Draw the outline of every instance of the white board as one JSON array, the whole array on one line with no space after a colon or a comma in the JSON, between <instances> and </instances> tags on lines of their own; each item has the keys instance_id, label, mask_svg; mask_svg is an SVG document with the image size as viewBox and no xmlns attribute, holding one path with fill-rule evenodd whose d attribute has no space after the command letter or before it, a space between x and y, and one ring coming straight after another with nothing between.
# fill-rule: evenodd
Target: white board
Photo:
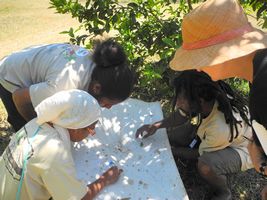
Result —
<instances>
[{"instance_id":1,"label":"white board","mask_svg":"<svg viewBox=\"0 0 267 200\"><path fill-rule=\"evenodd\" d=\"M89 137L81 142L74 144L73 153L78 175L78 178L82 179L88 183L92 182L108 168L111 162L124 170L117 183L104 188L101 193L95 198L99 200L187 200L188 197L173 158L165 129L161 129L154 135L146 139L135 139L135 132L141 125L154 122L159 120L163 117L161 108L159 102L148 103L134 99L128 99L128 100L109 109L104 109L102 117L99 124L96 129L96 133L93 137Z\"/></svg>"}]
</instances>

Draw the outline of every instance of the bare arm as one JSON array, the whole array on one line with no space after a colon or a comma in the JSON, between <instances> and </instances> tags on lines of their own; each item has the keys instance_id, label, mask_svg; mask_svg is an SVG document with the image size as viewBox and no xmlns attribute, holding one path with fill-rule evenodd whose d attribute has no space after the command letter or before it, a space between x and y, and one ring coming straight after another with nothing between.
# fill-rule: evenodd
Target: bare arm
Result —
<instances>
[{"instance_id":1,"label":"bare arm","mask_svg":"<svg viewBox=\"0 0 267 200\"><path fill-rule=\"evenodd\" d=\"M173 113L168 117L160 121L150 124L144 125L137 130L136 134L136 138L137 138L144 135L144 138L154 134L158 129L163 128L169 128L178 126L184 124L188 119L189 118L181 114L181 113L178 109L177 111ZM147 132L147 134L144 134L144 132Z\"/></svg>"},{"instance_id":2,"label":"bare arm","mask_svg":"<svg viewBox=\"0 0 267 200\"><path fill-rule=\"evenodd\" d=\"M262 148L256 145L257 144L253 141L249 143L248 148L252 162L256 171L260 173L261 173L260 169L261 165L261 163L266 163L266 157ZM262 189L261 194L261 199L263 200L267 200L267 185ZM267 167L265 167L264 172L265 175L267 175Z\"/></svg>"},{"instance_id":3,"label":"bare arm","mask_svg":"<svg viewBox=\"0 0 267 200\"><path fill-rule=\"evenodd\" d=\"M248 146L248 148L252 162L256 171L260 173L260 171L261 163L265 162L266 163L267 159L266 161L266 156L263 155L265 155L263 149L261 147L257 146L255 142L250 142ZM267 167L266 167L264 172L265 174L266 176L267 174Z\"/></svg>"},{"instance_id":4,"label":"bare arm","mask_svg":"<svg viewBox=\"0 0 267 200\"><path fill-rule=\"evenodd\" d=\"M122 171L116 167L112 167L109 169L104 173L103 173L101 177L94 182L89 185L88 186L88 190L86 194L82 199L83 200L91 200L105 187L116 182L118 179Z\"/></svg>"},{"instance_id":5,"label":"bare arm","mask_svg":"<svg viewBox=\"0 0 267 200\"><path fill-rule=\"evenodd\" d=\"M266 184L261 192L261 200L267 200L267 186Z\"/></svg>"},{"instance_id":6,"label":"bare arm","mask_svg":"<svg viewBox=\"0 0 267 200\"><path fill-rule=\"evenodd\" d=\"M12 95L13 101L18 111L21 115L26 121L29 121L35 117L36 117L36 114L33 107L30 96L29 89L30 88L23 88L15 91Z\"/></svg>"},{"instance_id":7,"label":"bare arm","mask_svg":"<svg viewBox=\"0 0 267 200\"><path fill-rule=\"evenodd\" d=\"M182 125L183 124L189 119L186 115L181 113L181 111L177 109L177 110L168 117L162 120L160 124L158 124L159 128L170 128Z\"/></svg>"}]
</instances>

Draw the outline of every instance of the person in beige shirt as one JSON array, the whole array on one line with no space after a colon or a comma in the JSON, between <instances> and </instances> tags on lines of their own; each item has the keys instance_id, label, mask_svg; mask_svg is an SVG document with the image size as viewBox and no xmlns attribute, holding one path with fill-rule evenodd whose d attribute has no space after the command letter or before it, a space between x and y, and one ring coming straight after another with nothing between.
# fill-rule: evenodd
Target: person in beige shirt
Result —
<instances>
[{"instance_id":1,"label":"person in beige shirt","mask_svg":"<svg viewBox=\"0 0 267 200\"><path fill-rule=\"evenodd\" d=\"M55 200L92 200L104 187L117 181L121 172L116 166L110 168L104 173L94 182L88 185L76 177L76 173L75 166L71 151L71 141L80 141L89 135L95 135L94 129L100 115L101 111L96 99L84 91L73 89L59 92L41 102L35 109L37 117L30 121L13 136L9 144L0 158L0 199L3 200L47 200L52 197Z\"/></svg>"},{"instance_id":2,"label":"person in beige shirt","mask_svg":"<svg viewBox=\"0 0 267 200\"><path fill-rule=\"evenodd\" d=\"M267 127L267 86L266 82L267 78L267 32L255 26L255 23L250 23L247 13L243 7L240 0L206 0L199 4L187 14L183 18L181 26L182 38L182 44L176 51L174 56L170 62L170 68L176 71L181 71L191 69L195 69L204 71L209 74L214 81L229 78L241 78L250 82L249 95L249 110L251 118L253 130L253 141L249 147L255 170L262 175L267 176L267 152L263 149L267 147L266 143ZM263 8L266 6L266 1L251 1L251 3ZM262 191L261 196L262 200L267 200L267 184Z\"/></svg>"},{"instance_id":3,"label":"person in beige shirt","mask_svg":"<svg viewBox=\"0 0 267 200\"><path fill-rule=\"evenodd\" d=\"M197 127L197 135L200 140L199 148L181 147L174 147L173 151L174 155L184 159L197 159L197 168L199 173L213 189L214 193L212 199L228 200L232 199L230 189L228 188L226 175L249 169L253 167L247 148L248 142L247 138L252 137L252 130L250 126L248 109L243 98L235 93L226 83L222 81L214 82L205 72L201 72L194 70L186 70L179 75L174 81L175 94L174 105L177 109L172 115L160 121L153 124L141 126L136 133L136 137L142 136L147 137L155 133L158 128L168 128L183 124L189 121Z\"/></svg>"}]
</instances>

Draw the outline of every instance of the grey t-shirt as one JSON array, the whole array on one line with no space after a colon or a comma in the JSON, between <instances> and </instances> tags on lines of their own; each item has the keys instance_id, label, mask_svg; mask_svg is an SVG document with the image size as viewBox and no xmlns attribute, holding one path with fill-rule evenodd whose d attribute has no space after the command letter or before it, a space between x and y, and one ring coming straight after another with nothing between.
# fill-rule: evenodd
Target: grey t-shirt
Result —
<instances>
[{"instance_id":1,"label":"grey t-shirt","mask_svg":"<svg viewBox=\"0 0 267 200\"><path fill-rule=\"evenodd\" d=\"M13 94L16 89L30 87L30 95L33 106L35 107L44 99L61 90L74 89L79 89L87 91L91 80L91 75L95 65L92 61L90 52L83 48L75 45L65 44L52 44L48 45L30 47L21 51L14 53L0 61L0 84Z\"/></svg>"}]
</instances>

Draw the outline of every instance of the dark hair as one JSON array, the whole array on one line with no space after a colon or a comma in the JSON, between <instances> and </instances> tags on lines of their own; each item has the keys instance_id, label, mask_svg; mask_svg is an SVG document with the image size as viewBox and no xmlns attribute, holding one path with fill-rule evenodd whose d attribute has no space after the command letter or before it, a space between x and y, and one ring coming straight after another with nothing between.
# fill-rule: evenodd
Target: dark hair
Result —
<instances>
[{"instance_id":1,"label":"dark hair","mask_svg":"<svg viewBox=\"0 0 267 200\"><path fill-rule=\"evenodd\" d=\"M239 113L243 120L250 126L250 122L248 118L248 114L247 101L240 95L233 91L229 85L223 81L213 81L208 74L194 70L187 70L182 72L178 77L174 79L175 95L173 103L174 108L176 101L179 94L183 94L187 100L193 113L200 113L201 111L200 97L206 101L218 100L217 101L219 105L217 109L224 113L225 120L228 125L229 123L231 133L231 137L229 141L232 142L234 138L238 136L237 124L241 124L241 121L237 121L233 114L233 111ZM236 135L234 135L234 127L235 129Z\"/></svg>"},{"instance_id":2,"label":"dark hair","mask_svg":"<svg viewBox=\"0 0 267 200\"><path fill-rule=\"evenodd\" d=\"M98 95L98 97L106 97L110 99L123 100L127 99L130 95L132 91L133 85L133 74L129 67L126 55L122 47L116 42L112 39L108 39L108 40L98 43L95 48L92 56L93 60L96 65L93 71L92 76L92 81L97 81L101 86L101 94Z\"/></svg>"}]
</instances>

